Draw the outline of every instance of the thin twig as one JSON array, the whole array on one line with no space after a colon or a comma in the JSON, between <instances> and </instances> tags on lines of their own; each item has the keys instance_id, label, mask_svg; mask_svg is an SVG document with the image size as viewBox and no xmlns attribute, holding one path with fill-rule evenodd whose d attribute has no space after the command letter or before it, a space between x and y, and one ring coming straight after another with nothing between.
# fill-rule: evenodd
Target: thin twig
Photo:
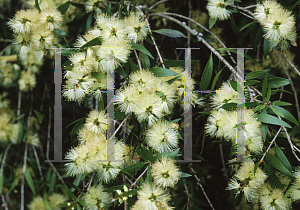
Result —
<instances>
[{"instance_id":1,"label":"thin twig","mask_svg":"<svg viewBox=\"0 0 300 210\"><path fill-rule=\"evenodd\" d=\"M156 43L153 37L151 36L150 36L157 52L160 59L161 65L162 63L163 68L165 68L164 62L162 58ZM146 22L148 26L148 28L151 34L152 34L152 33L149 22L148 21L147 17L145 17Z\"/></svg>"},{"instance_id":2,"label":"thin twig","mask_svg":"<svg viewBox=\"0 0 300 210\"><path fill-rule=\"evenodd\" d=\"M214 210L214 208L204 189L201 183L201 181L199 177L197 176L196 172L192 167L192 163L188 163L190 164L188 165L194 176L197 181L197 184L201 189L203 193L211 208Z\"/></svg>"},{"instance_id":3,"label":"thin twig","mask_svg":"<svg viewBox=\"0 0 300 210\"><path fill-rule=\"evenodd\" d=\"M254 17L254 14L250 11L243 7L238 6L234 5L227 5L229 6L242 11L249 14L250 16Z\"/></svg>"},{"instance_id":4,"label":"thin twig","mask_svg":"<svg viewBox=\"0 0 300 210\"><path fill-rule=\"evenodd\" d=\"M161 4L168 1L169 0L163 0L156 2L156 3L149 7L149 11L150 10L154 8L160 4Z\"/></svg>"},{"instance_id":5,"label":"thin twig","mask_svg":"<svg viewBox=\"0 0 300 210\"><path fill-rule=\"evenodd\" d=\"M300 112L298 99L297 92L295 88L292 80L288 72L286 67L278 53L278 51L275 52L275 53L279 60L286 74L286 75L291 82L291 86L294 94L295 99L295 103L297 111L298 122L299 120L300 122L300 116L299 112Z\"/></svg>"},{"instance_id":6,"label":"thin twig","mask_svg":"<svg viewBox=\"0 0 300 210\"><path fill-rule=\"evenodd\" d=\"M131 188L136 185L137 181L147 172L149 166L146 167L146 168L142 173L135 181L135 182L132 183L130 187Z\"/></svg>"},{"instance_id":7,"label":"thin twig","mask_svg":"<svg viewBox=\"0 0 300 210\"><path fill-rule=\"evenodd\" d=\"M255 8L256 8L256 5L252 5L244 7L244 8L248 10L248 9Z\"/></svg>"},{"instance_id":8,"label":"thin twig","mask_svg":"<svg viewBox=\"0 0 300 210\"><path fill-rule=\"evenodd\" d=\"M11 146L11 144L10 144L6 147L5 152L2 160L0 172L0 177L2 174L2 170L3 170L7 155L9 150Z\"/></svg>"},{"instance_id":9,"label":"thin twig","mask_svg":"<svg viewBox=\"0 0 300 210\"><path fill-rule=\"evenodd\" d=\"M240 80L244 80L243 79L235 70L221 55L209 44L201 37L203 35L200 33L198 33L196 34L198 41L200 41L216 55L229 69L232 73L234 73ZM185 29L190 31L191 33L195 35L195 30L193 30L178 20L174 18L164 15L160 13L152 13L151 16L155 16L155 15L163 17L172 21L176 23L185 28Z\"/></svg>"},{"instance_id":10,"label":"thin twig","mask_svg":"<svg viewBox=\"0 0 300 210\"><path fill-rule=\"evenodd\" d=\"M119 130L123 124L128 118L130 115L130 113L121 123L115 131L113 135L111 136L109 140L112 140L113 139L115 135Z\"/></svg>"},{"instance_id":11,"label":"thin twig","mask_svg":"<svg viewBox=\"0 0 300 210\"><path fill-rule=\"evenodd\" d=\"M43 181L43 176L40 164L36 149L35 148L32 144L32 149L33 149L36 160L38 167L39 172L41 177L41 181Z\"/></svg>"},{"instance_id":12,"label":"thin twig","mask_svg":"<svg viewBox=\"0 0 300 210\"><path fill-rule=\"evenodd\" d=\"M27 157L28 145L26 142L24 156L23 171L22 177L21 192L21 210L24 210L24 192L25 176L26 167L27 163L26 165L27 161Z\"/></svg>"},{"instance_id":13,"label":"thin twig","mask_svg":"<svg viewBox=\"0 0 300 210\"><path fill-rule=\"evenodd\" d=\"M227 174L224 158L222 144L219 144L221 158L222 162L223 168L227 182L228 182L229 179Z\"/></svg>"},{"instance_id":14,"label":"thin twig","mask_svg":"<svg viewBox=\"0 0 300 210\"><path fill-rule=\"evenodd\" d=\"M134 49L134 52L138 62L139 69L142 70L141 61L136 51L136 49Z\"/></svg>"},{"instance_id":15,"label":"thin twig","mask_svg":"<svg viewBox=\"0 0 300 210\"><path fill-rule=\"evenodd\" d=\"M18 99L18 103L17 114L18 118L20 116L21 106L21 100L22 92L23 91L19 90Z\"/></svg>"},{"instance_id":16,"label":"thin twig","mask_svg":"<svg viewBox=\"0 0 300 210\"><path fill-rule=\"evenodd\" d=\"M285 58L293 69L296 71L299 76L300 76L300 73L293 63L287 58L286 54L282 51L282 53Z\"/></svg>"},{"instance_id":17,"label":"thin twig","mask_svg":"<svg viewBox=\"0 0 300 210\"><path fill-rule=\"evenodd\" d=\"M271 142L264 154L260 161L261 162L262 162L265 156L269 150L271 146L274 142L280 132L282 128L282 127L281 125L280 129L279 129L274 137Z\"/></svg>"},{"instance_id":18,"label":"thin twig","mask_svg":"<svg viewBox=\"0 0 300 210\"><path fill-rule=\"evenodd\" d=\"M187 196L187 198L188 200L186 209L188 210L190 207L191 203L190 194L188 190L188 188L186 184L185 178L183 178L184 188L185 186L185 192Z\"/></svg>"},{"instance_id":19,"label":"thin twig","mask_svg":"<svg viewBox=\"0 0 300 210\"><path fill-rule=\"evenodd\" d=\"M2 193L1 196L2 200L5 210L8 210L8 208L4 197Z\"/></svg>"}]
</instances>

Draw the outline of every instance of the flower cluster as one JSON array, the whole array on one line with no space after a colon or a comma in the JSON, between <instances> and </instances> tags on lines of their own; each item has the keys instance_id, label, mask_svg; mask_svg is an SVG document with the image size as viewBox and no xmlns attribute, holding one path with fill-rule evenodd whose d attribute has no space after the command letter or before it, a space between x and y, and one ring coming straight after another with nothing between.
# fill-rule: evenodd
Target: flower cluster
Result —
<instances>
[{"instance_id":1,"label":"flower cluster","mask_svg":"<svg viewBox=\"0 0 300 210\"><path fill-rule=\"evenodd\" d=\"M246 155L250 155L250 152L257 153L262 150L262 140L261 123L256 119L255 114L251 109L241 110L235 111L227 111L222 108L223 105L229 103L233 103L237 101L237 93L226 81L222 86L212 98L212 104L213 110L208 118L207 123L205 127L206 133L210 134L213 137L224 138L229 141L236 142L236 139L238 128L239 130L242 125L244 130ZM237 124L237 115L244 115L244 122L241 126Z\"/></svg>"},{"instance_id":2,"label":"flower cluster","mask_svg":"<svg viewBox=\"0 0 300 210\"><path fill-rule=\"evenodd\" d=\"M102 13L96 15L96 19L95 26L91 29L83 36L79 36L74 47L82 49L82 47L90 41L96 39L103 40L101 45L94 46L86 48L80 52L71 55L69 58L71 65L65 73L66 83L64 87L64 92L63 94L68 100L81 102L86 94L91 93L97 100L101 95L101 90L106 89L107 87L107 72L112 72L122 63L126 62L131 52L131 46L130 42L137 42L142 40L146 37L148 28L146 22L138 14L132 13L127 18L120 20L115 17L106 15Z\"/></svg>"},{"instance_id":3,"label":"flower cluster","mask_svg":"<svg viewBox=\"0 0 300 210\"><path fill-rule=\"evenodd\" d=\"M111 204L112 197L110 193L104 192L105 189L104 189L103 185L100 184L96 186L92 186L84 196L83 199L84 199L86 204L87 204L86 209L88 210L92 210L99 209L104 210L108 209Z\"/></svg>"},{"instance_id":4,"label":"flower cluster","mask_svg":"<svg viewBox=\"0 0 300 210\"><path fill-rule=\"evenodd\" d=\"M138 199L134 205L131 209L134 210L139 210L143 209L146 210L164 210L162 209L170 210L175 208L168 206L168 201L170 201L171 197L167 193L167 192L160 187L157 186L153 184L145 183L142 187L138 192Z\"/></svg>"},{"instance_id":5,"label":"flower cluster","mask_svg":"<svg viewBox=\"0 0 300 210\"><path fill-rule=\"evenodd\" d=\"M230 16L231 12L230 11L226 9L226 6L235 4L233 0L209 0L206 9L207 7L208 13L209 11L209 16L214 19L225 20L227 20Z\"/></svg>"},{"instance_id":6,"label":"flower cluster","mask_svg":"<svg viewBox=\"0 0 300 210\"><path fill-rule=\"evenodd\" d=\"M67 198L63 195L56 193L52 193L54 194L49 195L48 200L48 205L49 205L51 209L60 210L62 209L58 207L58 206L64 202L67 201ZM49 208L47 208L43 198L40 196L38 196L34 198L28 206L29 210L46 210Z\"/></svg>"},{"instance_id":7,"label":"flower cluster","mask_svg":"<svg viewBox=\"0 0 300 210\"><path fill-rule=\"evenodd\" d=\"M35 9L20 10L16 13L14 18L9 20L7 24L12 29L14 33L15 41L16 48L20 55L21 56L25 56L30 53L34 53L39 61L41 61L45 54L45 49L55 46L58 42L53 29L58 29L61 27L63 20L63 16L59 11L55 9L48 8L40 12Z\"/></svg>"},{"instance_id":8,"label":"flower cluster","mask_svg":"<svg viewBox=\"0 0 300 210\"><path fill-rule=\"evenodd\" d=\"M291 13L293 12L283 8L280 4L275 1L269 0L265 0L262 4L258 4L254 13L255 17L263 27L265 29L265 33L264 37L269 41L270 47L274 49L278 48L284 50L288 49L291 44L296 46L296 40L297 36L294 17Z\"/></svg>"},{"instance_id":9,"label":"flower cluster","mask_svg":"<svg viewBox=\"0 0 300 210\"><path fill-rule=\"evenodd\" d=\"M18 64L14 64L10 63L5 60L1 60L0 63L0 83L3 87L7 88L11 85L12 85L15 80L16 80L16 76L19 71L20 71L20 67Z\"/></svg>"},{"instance_id":10,"label":"flower cluster","mask_svg":"<svg viewBox=\"0 0 300 210\"><path fill-rule=\"evenodd\" d=\"M107 123L107 119L104 112L99 112L93 109L90 113L86 120L86 122L79 132L78 135L79 142L80 142L78 146L71 149L66 155L66 159L72 162L65 164L67 172L71 174L72 176L90 172L97 171L100 179L107 184L111 180L115 179L117 175L121 169L124 165L123 161L119 162L113 161L112 162L108 160L110 157L107 151L106 129ZM127 145L119 141L114 144L115 152L115 160L123 160L125 155Z\"/></svg>"},{"instance_id":11,"label":"flower cluster","mask_svg":"<svg viewBox=\"0 0 300 210\"><path fill-rule=\"evenodd\" d=\"M171 113L176 102L180 102L183 106L186 100L186 105L192 104L193 105L197 104L202 105L202 100L194 93L192 93L194 82L188 74L180 68L171 68L169 69L177 73L181 77L170 85L167 81L175 77L156 77L151 71L145 70L136 71L130 76L129 85L122 90L118 91L115 99L115 103L118 104L122 112L129 113L133 113L136 115L139 122L146 121L150 125L160 119L164 116ZM174 140L172 144L174 145Z\"/></svg>"}]
</instances>

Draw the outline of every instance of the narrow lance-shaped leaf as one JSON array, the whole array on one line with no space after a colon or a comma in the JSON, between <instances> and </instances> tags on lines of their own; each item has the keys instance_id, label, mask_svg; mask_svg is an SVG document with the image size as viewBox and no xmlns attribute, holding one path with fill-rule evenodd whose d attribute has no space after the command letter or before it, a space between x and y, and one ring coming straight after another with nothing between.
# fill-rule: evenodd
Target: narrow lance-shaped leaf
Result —
<instances>
[{"instance_id":1,"label":"narrow lance-shaped leaf","mask_svg":"<svg viewBox=\"0 0 300 210\"><path fill-rule=\"evenodd\" d=\"M62 14L63 14L68 10L70 3L70 1L67 1L67 2L61 5L57 8L61 13Z\"/></svg>"},{"instance_id":2,"label":"narrow lance-shaped leaf","mask_svg":"<svg viewBox=\"0 0 300 210\"><path fill-rule=\"evenodd\" d=\"M275 144L275 155L287 169L291 172L292 172L292 165L291 167L290 163L287 158L284 154L282 150L280 149L276 143Z\"/></svg>"},{"instance_id":3,"label":"narrow lance-shaped leaf","mask_svg":"<svg viewBox=\"0 0 300 210\"><path fill-rule=\"evenodd\" d=\"M258 120L264 123L277 125L284 126L288 128L292 128L289 124L278 118L268 114L258 114L257 117Z\"/></svg>"},{"instance_id":4,"label":"narrow lance-shaped leaf","mask_svg":"<svg viewBox=\"0 0 300 210\"><path fill-rule=\"evenodd\" d=\"M206 90L211 80L213 68L213 63L212 52L210 56L210 57L207 63L202 76L201 78L200 85L200 90Z\"/></svg>"},{"instance_id":5,"label":"narrow lance-shaped leaf","mask_svg":"<svg viewBox=\"0 0 300 210\"><path fill-rule=\"evenodd\" d=\"M156 68L151 68L150 71L154 73L155 76L160 77L162 77L175 76L179 74L171 70L159 67L154 67Z\"/></svg>"},{"instance_id":6,"label":"narrow lance-shaped leaf","mask_svg":"<svg viewBox=\"0 0 300 210\"><path fill-rule=\"evenodd\" d=\"M132 42L131 43L133 48L144 53L153 59L154 59L154 58L148 50L144 47L139 44Z\"/></svg>"},{"instance_id":7,"label":"narrow lance-shaped leaf","mask_svg":"<svg viewBox=\"0 0 300 210\"><path fill-rule=\"evenodd\" d=\"M155 32L169 37L174 38L180 38L178 37L188 38L181 32L176 30L170 29L160 29L156 30L152 30L152 32Z\"/></svg>"}]
</instances>

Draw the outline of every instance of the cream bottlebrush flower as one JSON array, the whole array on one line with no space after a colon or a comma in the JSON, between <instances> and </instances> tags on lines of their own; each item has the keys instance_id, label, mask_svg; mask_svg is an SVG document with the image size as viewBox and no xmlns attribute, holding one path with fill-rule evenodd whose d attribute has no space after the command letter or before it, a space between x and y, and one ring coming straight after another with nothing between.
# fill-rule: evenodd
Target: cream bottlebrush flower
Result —
<instances>
[{"instance_id":1,"label":"cream bottlebrush flower","mask_svg":"<svg viewBox=\"0 0 300 210\"><path fill-rule=\"evenodd\" d=\"M208 135L209 133L211 137L222 137L225 135L224 130L224 125L229 122L228 117L233 115L230 115L231 112L221 109L222 110L216 110L212 111L210 116L209 116L207 120L207 124L205 126L205 130ZM235 118L231 118L230 120L236 122L236 116Z\"/></svg>"},{"instance_id":2,"label":"cream bottlebrush flower","mask_svg":"<svg viewBox=\"0 0 300 210\"><path fill-rule=\"evenodd\" d=\"M54 193L50 195L49 194L48 201L48 202L52 210L61 210L61 208L57 207L61 204L67 201L68 199L63 195L58 193Z\"/></svg>"},{"instance_id":3,"label":"cream bottlebrush flower","mask_svg":"<svg viewBox=\"0 0 300 210\"><path fill-rule=\"evenodd\" d=\"M171 158L167 159L166 157L162 157L162 160L160 161L156 161L152 166L152 170L151 170L154 181L155 184L164 188L167 187L174 187L180 178L179 175L179 170L177 166L175 165L175 161L172 159Z\"/></svg>"},{"instance_id":4,"label":"cream bottlebrush flower","mask_svg":"<svg viewBox=\"0 0 300 210\"><path fill-rule=\"evenodd\" d=\"M157 81L153 90L157 96L161 99L161 102L163 107L163 111L167 114L169 114L173 108L175 101L175 91L171 86L166 83L158 81Z\"/></svg>"},{"instance_id":5,"label":"cream bottlebrush flower","mask_svg":"<svg viewBox=\"0 0 300 210\"><path fill-rule=\"evenodd\" d=\"M29 131L26 138L27 138L26 144L27 143L37 147L40 145L40 141L37 133L34 133L34 135L32 131Z\"/></svg>"},{"instance_id":6,"label":"cream bottlebrush flower","mask_svg":"<svg viewBox=\"0 0 300 210\"><path fill-rule=\"evenodd\" d=\"M221 125L224 132L224 137L232 140L236 140L237 132L238 129L244 129L244 135L246 139L249 138L262 134L260 126L261 126L261 122L256 119L255 114L251 109L247 109L249 110L243 110L228 112L228 115L226 120L227 122ZM237 117L238 113L240 115L244 115L244 123L240 121L240 125L237 125Z\"/></svg>"},{"instance_id":7,"label":"cream bottlebrush flower","mask_svg":"<svg viewBox=\"0 0 300 210\"><path fill-rule=\"evenodd\" d=\"M79 145L82 145L89 141L98 137L99 137L99 135L90 131L86 126L83 126L78 132L78 136L77 136L79 143Z\"/></svg>"},{"instance_id":8,"label":"cream bottlebrush flower","mask_svg":"<svg viewBox=\"0 0 300 210\"><path fill-rule=\"evenodd\" d=\"M69 57L69 59L72 63L74 66L73 70L74 72L78 72L85 73L85 74L90 73L93 67L94 62L94 58L92 55L92 51L90 50L88 50L87 53L83 52L79 52L74 54Z\"/></svg>"},{"instance_id":9,"label":"cream bottlebrush flower","mask_svg":"<svg viewBox=\"0 0 300 210\"><path fill-rule=\"evenodd\" d=\"M97 54L100 59L100 64L102 68L103 71L113 71L121 62L126 63L128 57L131 51L130 52L131 47L128 41L122 38L117 38L113 37L111 38L106 40L102 43L101 47L97 50Z\"/></svg>"},{"instance_id":10,"label":"cream bottlebrush flower","mask_svg":"<svg viewBox=\"0 0 300 210\"><path fill-rule=\"evenodd\" d=\"M32 32L37 26L37 23L39 15L39 11L35 9L30 9L25 10L21 10L16 13L14 18L10 20L7 24L13 31L15 33L21 33L23 34Z\"/></svg>"},{"instance_id":11,"label":"cream bottlebrush flower","mask_svg":"<svg viewBox=\"0 0 300 210\"><path fill-rule=\"evenodd\" d=\"M36 83L36 78L35 74L30 71L21 71L21 76L18 82L19 86L19 89L26 92L33 89L35 87Z\"/></svg>"},{"instance_id":12,"label":"cream bottlebrush flower","mask_svg":"<svg viewBox=\"0 0 300 210\"><path fill-rule=\"evenodd\" d=\"M134 42L137 43L138 41L142 41L147 35L148 28L146 23L139 14L133 13L129 15L129 17L125 19L126 26L125 27L128 34L128 38Z\"/></svg>"},{"instance_id":13,"label":"cream bottlebrush flower","mask_svg":"<svg viewBox=\"0 0 300 210\"><path fill-rule=\"evenodd\" d=\"M53 45L54 37L51 31L50 31L45 27L40 27L36 29L31 38L31 42L34 48L39 49L44 49L49 48Z\"/></svg>"},{"instance_id":14,"label":"cream bottlebrush flower","mask_svg":"<svg viewBox=\"0 0 300 210\"><path fill-rule=\"evenodd\" d=\"M295 33L295 21L291 11L287 11L287 10L282 9L271 15L269 15L267 20L265 24L263 25L264 27L267 31L265 35L265 38L276 41L280 41L282 39L290 39L291 36L293 40L296 35L292 35Z\"/></svg>"},{"instance_id":15,"label":"cream bottlebrush flower","mask_svg":"<svg viewBox=\"0 0 300 210\"><path fill-rule=\"evenodd\" d=\"M36 209L42 210L46 210L46 207L42 197L40 196L38 196L34 198L28 206L29 209L32 210L38 210Z\"/></svg>"},{"instance_id":16,"label":"cream bottlebrush flower","mask_svg":"<svg viewBox=\"0 0 300 210\"><path fill-rule=\"evenodd\" d=\"M247 138L245 138L245 146L247 151L254 153L258 153L262 151L263 144L263 140L261 135L254 135L256 136L251 136Z\"/></svg>"},{"instance_id":17,"label":"cream bottlebrush flower","mask_svg":"<svg viewBox=\"0 0 300 210\"><path fill-rule=\"evenodd\" d=\"M300 168L298 167L297 167L294 173L295 180L292 185L290 195L291 199L297 201L295 200L300 200Z\"/></svg>"},{"instance_id":18,"label":"cream bottlebrush flower","mask_svg":"<svg viewBox=\"0 0 300 210\"><path fill-rule=\"evenodd\" d=\"M152 90L153 86L153 85L157 79L152 72L151 72L147 70L139 70L141 71L137 71L130 75L129 82L131 84L135 86L141 91L148 90Z\"/></svg>"},{"instance_id":19,"label":"cream bottlebrush flower","mask_svg":"<svg viewBox=\"0 0 300 210\"><path fill-rule=\"evenodd\" d=\"M107 17L106 20L104 27L103 25L102 36L104 40L106 40L113 37L120 39L121 39L125 38L126 32L125 28L124 27L124 22L123 20L119 20L115 17L111 16L113 17Z\"/></svg>"},{"instance_id":20,"label":"cream bottlebrush flower","mask_svg":"<svg viewBox=\"0 0 300 210\"><path fill-rule=\"evenodd\" d=\"M142 98L138 101L137 102L136 110L134 112L137 116L138 121L140 122L144 121L148 121L149 126L150 125L154 122L161 118L163 115L163 108L161 102L160 104L160 99L157 95L153 94L150 94L142 93L140 97Z\"/></svg>"},{"instance_id":21,"label":"cream bottlebrush flower","mask_svg":"<svg viewBox=\"0 0 300 210\"><path fill-rule=\"evenodd\" d=\"M85 94L86 91L80 87L76 86L72 87L74 88L65 89L63 93L63 96L67 98L69 102L70 101L78 101L76 102L81 103L83 101Z\"/></svg>"},{"instance_id":22,"label":"cream bottlebrush flower","mask_svg":"<svg viewBox=\"0 0 300 210\"><path fill-rule=\"evenodd\" d=\"M94 153L90 151L91 147L84 144L77 147L72 148L66 155L65 159L70 160L71 162L65 164L65 171L72 176L73 176L85 173L89 173L96 169L96 167L98 163L93 159L94 155ZM94 150L97 148L97 144L93 144L94 148L93 148Z\"/></svg>"},{"instance_id":23,"label":"cream bottlebrush flower","mask_svg":"<svg viewBox=\"0 0 300 210\"><path fill-rule=\"evenodd\" d=\"M97 10L97 11L101 8L105 8L107 5L107 1L105 0L88 0L85 4L85 8L87 13L92 12L90 11Z\"/></svg>"},{"instance_id":24,"label":"cream bottlebrush flower","mask_svg":"<svg viewBox=\"0 0 300 210\"><path fill-rule=\"evenodd\" d=\"M86 120L85 127L90 130L90 131L94 133L101 134L105 133L107 128L107 120L105 112L103 111L100 112L96 110L92 110L89 114L87 119Z\"/></svg>"},{"instance_id":25,"label":"cream bottlebrush flower","mask_svg":"<svg viewBox=\"0 0 300 210\"><path fill-rule=\"evenodd\" d=\"M138 192L138 199L135 205L141 207L138 209L150 210L154 210L167 209L171 209L173 208L169 207L167 202L170 200L170 196L161 188L152 184L146 183L145 183L142 188Z\"/></svg>"},{"instance_id":26,"label":"cream bottlebrush flower","mask_svg":"<svg viewBox=\"0 0 300 210\"><path fill-rule=\"evenodd\" d=\"M268 182L262 185L260 191L260 197L259 199L262 207L266 210L271 210L275 209L282 210L291 209L291 204L292 202L290 198L286 197L284 197L284 192L282 189L278 188L272 189Z\"/></svg>"},{"instance_id":27,"label":"cream bottlebrush flower","mask_svg":"<svg viewBox=\"0 0 300 210\"><path fill-rule=\"evenodd\" d=\"M224 104L229 103L236 103L237 101L237 91L234 90L228 82L224 82L221 87L221 88L217 90L216 94L213 95L211 99L212 100L212 104L213 108L217 110L221 108Z\"/></svg>"},{"instance_id":28,"label":"cream bottlebrush flower","mask_svg":"<svg viewBox=\"0 0 300 210\"><path fill-rule=\"evenodd\" d=\"M236 178L232 178L232 180L231 178L227 188L225 189L228 190L238 190L242 187L241 186L237 179Z\"/></svg>"},{"instance_id":29,"label":"cream bottlebrush flower","mask_svg":"<svg viewBox=\"0 0 300 210\"><path fill-rule=\"evenodd\" d=\"M86 204L87 204L86 209L89 210L96 210L98 209L107 210L112 203L112 196L108 192L104 192L105 188L104 189L103 185L100 184L96 186L92 186L84 196L83 199L84 199Z\"/></svg>"},{"instance_id":30,"label":"cream bottlebrush flower","mask_svg":"<svg viewBox=\"0 0 300 210\"><path fill-rule=\"evenodd\" d=\"M207 8L210 17L215 19L224 20L228 19L230 16L231 12L226 9L226 6L235 4L233 0L224 1L226 0L209 0L209 1L206 8Z\"/></svg>"},{"instance_id":31,"label":"cream bottlebrush flower","mask_svg":"<svg viewBox=\"0 0 300 210\"><path fill-rule=\"evenodd\" d=\"M173 128L171 127L171 123L170 123L166 121L160 121L153 123L150 128L146 131L146 138L147 144L155 150L161 153L164 152L170 151L178 147L178 142L177 131Z\"/></svg>"},{"instance_id":32,"label":"cream bottlebrush flower","mask_svg":"<svg viewBox=\"0 0 300 210\"><path fill-rule=\"evenodd\" d=\"M48 9L44 9L39 16L40 17L39 19L40 23L45 24L47 28L51 31L53 31L55 29L59 29L61 26L63 21L63 17L62 15L57 9L47 8Z\"/></svg>"},{"instance_id":33,"label":"cream bottlebrush flower","mask_svg":"<svg viewBox=\"0 0 300 210\"><path fill-rule=\"evenodd\" d=\"M257 4L254 15L255 19L257 19L262 25L266 23L268 17L270 14L270 16L276 13L280 10L282 9L281 5L275 1L271 0L266 0L261 4Z\"/></svg>"},{"instance_id":34,"label":"cream bottlebrush flower","mask_svg":"<svg viewBox=\"0 0 300 210\"><path fill-rule=\"evenodd\" d=\"M72 87L77 86L83 89L88 93L88 92L93 85L95 80L89 75L85 74L81 72L73 71L66 71L65 74L65 78L67 78L66 82L65 89L74 88Z\"/></svg>"},{"instance_id":35,"label":"cream bottlebrush flower","mask_svg":"<svg viewBox=\"0 0 300 210\"><path fill-rule=\"evenodd\" d=\"M11 133L13 132L13 128L12 124L8 123L10 122L11 115L6 112L1 112L0 117L0 142L5 142L9 141Z\"/></svg>"},{"instance_id":36,"label":"cream bottlebrush flower","mask_svg":"<svg viewBox=\"0 0 300 210\"><path fill-rule=\"evenodd\" d=\"M15 39L15 41L13 43L17 52L19 52L19 55L22 56L27 56L31 50L31 48L30 43L29 43L31 39L31 35L27 34L23 34L19 33L20 34L14 35Z\"/></svg>"},{"instance_id":37,"label":"cream bottlebrush flower","mask_svg":"<svg viewBox=\"0 0 300 210\"><path fill-rule=\"evenodd\" d=\"M135 85L132 85L128 86L122 90L117 91L115 98L115 103L118 104L118 105L122 112L126 112L124 113L127 114L133 112L136 108L136 102L139 98L139 91Z\"/></svg>"}]
</instances>

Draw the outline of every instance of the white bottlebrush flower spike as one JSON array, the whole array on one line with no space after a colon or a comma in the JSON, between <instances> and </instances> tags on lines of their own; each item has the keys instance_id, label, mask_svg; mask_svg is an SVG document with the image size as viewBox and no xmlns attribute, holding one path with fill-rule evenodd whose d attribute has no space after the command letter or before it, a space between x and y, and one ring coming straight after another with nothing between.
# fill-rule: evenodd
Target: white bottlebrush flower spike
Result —
<instances>
[{"instance_id":1,"label":"white bottlebrush flower spike","mask_svg":"<svg viewBox=\"0 0 300 210\"><path fill-rule=\"evenodd\" d=\"M90 187L90 188L83 198L86 204L87 204L86 209L89 210L95 210L99 209L106 210L111 206L112 202L111 203L112 198L111 194L107 193L109 192L104 192L105 188L104 189L103 185L99 184L100 185Z\"/></svg>"},{"instance_id":2,"label":"white bottlebrush flower spike","mask_svg":"<svg viewBox=\"0 0 300 210\"><path fill-rule=\"evenodd\" d=\"M91 132L99 134L101 133L105 133L107 128L107 119L104 111L98 112L100 111L94 110L92 111L91 111L86 120L86 122L85 127L91 131Z\"/></svg>"},{"instance_id":3,"label":"white bottlebrush flower spike","mask_svg":"<svg viewBox=\"0 0 300 210\"><path fill-rule=\"evenodd\" d=\"M226 6L231 5L233 5L234 1L232 0L227 0L229 1L223 0L209 0L209 1L206 8L207 8L210 17L215 19L224 20L228 19L230 16L231 12L226 9Z\"/></svg>"},{"instance_id":4,"label":"white bottlebrush flower spike","mask_svg":"<svg viewBox=\"0 0 300 210\"><path fill-rule=\"evenodd\" d=\"M47 8L42 11L39 16L39 21L43 24L45 24L47 28L51 31L53 31L55 29L59 29L61 26L63 21L63 17L61 13L56 9Z\"/></svg>"},{"instance_id":5,"label":"white bottlebrush flower spike","mask_svg":"<svg viewBox=\"0 0 300 210\"><path fill-rule=\"evenodd\" d=\"M167 187L174 187L174 186L178 181L180 179L179 175L179 170L175 164L175 161L172 159L167 159L166 157L162 157L162 160L160 161L155 162L152 166L152 170L151 170L154 181L155 184L164 188Z\"/></svg>"}]
</instances>

